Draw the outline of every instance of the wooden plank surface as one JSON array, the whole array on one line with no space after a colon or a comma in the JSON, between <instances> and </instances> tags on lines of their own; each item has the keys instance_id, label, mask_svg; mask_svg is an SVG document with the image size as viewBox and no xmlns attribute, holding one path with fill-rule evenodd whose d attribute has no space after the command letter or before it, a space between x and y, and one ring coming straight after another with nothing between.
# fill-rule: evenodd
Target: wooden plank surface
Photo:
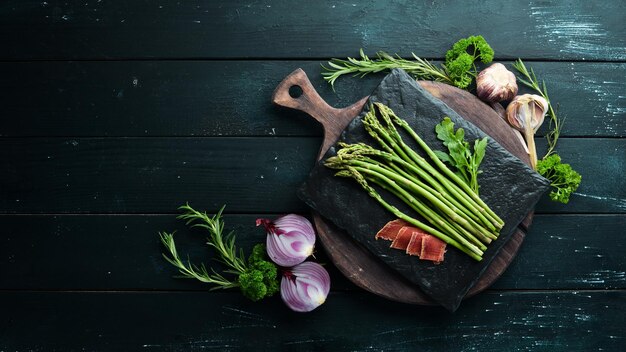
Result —
<instances>
[{"instance_id":1,"label":"wooden plank surface","mask_svg":"<svg viewBox=\"0 0 626 352\"><path fill-rule=\"evenodd\" d=\"M484 34L497 53L499 59L523 57L537 59L626 60L626 29L623 25L624 2L618 1L521 2L512 0L484 2L477 6L400 0L392 1L319 1L303 2L295 6L292 1L254 2L239 1L219 2L204 1L184 2L152 1L148 2L52 1L14 0L2 2L0 44L4 49L0 55L1 59L43 59L210 58L313 58L355 55L361 46L368 51L387 50L407 56L412 50L424 57L442 57L461 34Z\"/></svg>"},{"instance_id":2,"label":"wooden plank surface","mask_svg":"<svg viewBox=\"0 0 626 352\"><path fill-rule=\"evenodd\" d=\"M113 350L136 351L264 350L309 351L369 350L402 351L418 348L422 351L502 351L503 345L510 350L555 351L619 351L623 345L626 314L624 303L626 291L532 291L528 292L489 292L474 298L453 315L437 307L418 307L389 302L365 293L332 294L320 309L306 315L289 311L277 297L262 304L243 301L237 296L225 293L148 293L0 292L0 308L4 314L0 322L0 339L6 350Z\"/></svg>"},{"instance_id":3,"label":"wooden plank surface","mask_svg":"<svg viewBox=\"0 0 626 352\"><path fill-rule=\"evenodd\" d=\"M503 351L619 351L626 337L626 265L624 231L626 227L626 51L625 3L621 1L488 1L470 5L452 2L368 1L261 2L255 1L143 1L139 2L7 0L0 4L0 82L5 88L0 98L0 229L0 351L66 351L329 350ZM495 50L498 61L522 57L546 81L552 100L560 103L559 114L567 118L558 150L583 176L583 184L567 206L541 200L533 225L515 261L490 291L466 301L454 315L436 307L418 307L392 303L359 290L328 264L334 287L325 305L308 315L292 313L275 297L259 305L248 301L235 292L206 293L204 284L172 278L175 271L162 258L156 231L178 229L180 249L199 261L208 257L202 234L188 231L175 219L176 207L185 201L211 211L228 202L228 222L237 232L244 249L264 236L252 223L257 216L309 211L294 194L310 169L321 140L321 128L301 114L272 107L268 100L276 84L294 68L303 67L322 96L333 106L343 107L370 93L383 76L338 80L335 93L321 78L319 65L332 57L355 56L361 46L370 56L379 50L440 60L454 40L472 34L483 34ZM540 151L546 143L539 137ZM317 259L327 261L323 251Z\"/></svg>"},{"instance_id":4,"label":"wooden plank surface","mask_svg":"<svg viewBox=\"0 0 626 352\"><path fill-rule=\"evenodd\" d=\"M295 68L302 67L307 73L317 91L333 106L342 107L352 104L370 93L385 75L379 74L360 79L349 77L338 79L335 93L321 77L320 61L129 61L63 62L18 62L0 63L0 83L9 88L0 98L0 102L15 118L0 119L0 136L18 137L25 136L223 136L321 136L321 128L298 112L273 107L269 100L277 84ZM626 63L548 62L530 62L539 77L546 81L552 101L559 104L559 114L567 119L561 135L583 137L626 137L626 82L618 77L626 77ZM537 134L543 135L548 128L547 123Z\"/></svg>"},{"instance_id":5,"label":"wooden plank surface","mask_svg":"<svg viewBox=\"0 0 626 352\"><path fill-rule=\"evenodd\" d=\"M231 212L303 212L308 210L296 196L296 191L306 177L314 162L321 139L297 137L273 138L257 137L249 138L10 138L0 139L0 168L7 171L0 173L0 213L54 213L75 212L118 213L147 213L172 212L184 201L201 205L209 211L215 211L226 202ZM581 213L626 213L626 178L614 176L623 174L626 162L626 139L604 139L564 138L560 141L559 154L583 175L583 183L567 206L546 200L539 204L536 212ZM538 144L541 151L545 145L541 139Z\"/></svg>"},{"instance_id":6,"label":"wooden plank surface","mask_svg":"<svg viewBox=\"0 0 626 352\"><path fill-rule=\"evenodd\" d=\"M180 253L196 262L204 262L219 269L219 264L209 259L213 253L205 244L205 232L198 230L189 231L174 215L0 215L0 227L4 230L0 241L0 258L6 258L0 268L0 290L206 290L208 286L199 282L172 278L177 273L161 256L162 249L157 232L178 230L176 240ZM626 246L621 240L626 223L626 215L537 215L517 257L493 288L500 289L626 289L625 259ZM259 217L275 218L276 214L227 215L225 219L227 228L235 231L240 246L248 252L252 245L265 240L264 230L255 227L255 219ZM331 275L333 291L357 289L331 265L327 265ZM316 255L318 261L329 263L323 251L319 246Z\"/></svg>"},{"instance_id":7,"label":"wooden plank surface","mask_svg":"<svg viewBox=\"0 0 626 352\"><path fill-rule=\"evenodd\" d=\"M532 225L516 258L493 288L502 289L535 289L550 288L554 289L597 288L611 289L626 287L626 258L623 254L626 250L626 245L623 240L623 233L626 228L626 218L622 215L585 215L581 214L563 215L555 215L539 214L534 217Z\"/></svg>"},{"instance_id":8,"label":"wooden plank surface","mask_svg":"<svg viewBox=\"0 0 626 352\"><path fill-rule=\"evenodd\" d=\"M286 212L306 209L296 196L294 191L302 183L315 159L320 142L318 138L195 138L130 138L60 139L0 139L0 163L7 172L0 176L2 209L6 211L31 212L172 212L185 201L203 206L209 210L217 210L223 204L229 204L229 212Z\"/></svg>"}]
</instances>

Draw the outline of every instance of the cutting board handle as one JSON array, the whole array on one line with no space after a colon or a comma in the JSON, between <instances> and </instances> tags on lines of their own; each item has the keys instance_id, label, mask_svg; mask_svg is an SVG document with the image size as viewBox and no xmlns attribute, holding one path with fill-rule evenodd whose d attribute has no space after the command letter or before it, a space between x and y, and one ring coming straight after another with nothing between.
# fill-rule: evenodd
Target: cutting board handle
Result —
<instances>
[{"instance_id":1,"label":"cutting board handle","mask_svg":"<svg viewBox=\"0 0 626 352\"><path fill-rule=\"evenodd\" d=\"M339 137L341 133L346 127L360 112L367 98L366 96L356 103L348 107L341 109L334 108L327 104L317 92L311 83L306 74L300 67L286 77L282 81L275 90L272 97L272 102L279 106L286 107L302 111L306 113L322 124L324 131L324 139L320 151L319 158L324 154L320 153L327 150Z\"/></svg>"}]
</instances>

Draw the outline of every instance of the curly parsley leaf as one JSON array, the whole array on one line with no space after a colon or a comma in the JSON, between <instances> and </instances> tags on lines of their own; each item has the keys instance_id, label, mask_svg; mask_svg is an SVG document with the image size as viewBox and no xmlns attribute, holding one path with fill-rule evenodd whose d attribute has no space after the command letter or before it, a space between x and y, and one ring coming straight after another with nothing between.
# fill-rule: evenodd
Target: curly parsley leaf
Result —
<instances>
[{"instance_id":1,"label":"curly parsley leaf","mask_svg":"<svg viewBox=\"0 0 626 352\"><path fill-rule=\"evenodd\" d=\"M467 38L461 39L455 43L451 49L446 52L445 68L448 75L453 82L455 86L463 89L468 87L472 83L473 79L478 73L475 63L478 60L485 64L492 62L494 55L494 51L482 36L471 36Z\"/></svg>"},{"instance_id":2,"label":"curly parsley leaf","mask_svg":"<svg viewBox=\"0 0 626 352\"><path fill-rule=\"evenodd\" d=\"M562 163L559 155L554 153L541 160L537 164L537 171L551 182L551 191L549 195L551 200L567 204L572 193L576 191L582 179L581 175L573 169L570 164Z\"/></svg>"}]
</instances>

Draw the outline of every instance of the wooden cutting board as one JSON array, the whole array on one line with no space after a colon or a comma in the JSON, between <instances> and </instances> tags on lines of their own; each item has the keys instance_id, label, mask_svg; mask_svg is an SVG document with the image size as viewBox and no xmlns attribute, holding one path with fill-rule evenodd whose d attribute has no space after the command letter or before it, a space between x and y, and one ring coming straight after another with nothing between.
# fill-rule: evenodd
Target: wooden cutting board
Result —
<instances>
[{"instance_id":1,"label":"wooden cutting board","mask_svg":"<svg viewBox=\"0 0 626 352\"><path fill-rule=\"evenodd\" d=\"M392 300L406 303L430 305L435 303L416 286L412 284L377 258L342 230L313 211L313 220L316 227L318 236L328 255L340 271L356 285L373 293ZM339 109L330 106L319 96L302 69L297 69L286 77L277 87L272 97L273 104L299 110L308 114L322 124L324 131L324 136L318 157L318 161L337 140L344 129L361 112L367 96L347 108ZM501 115L504 109L498 104L493 108L481 101L471 93L445 84L427 81L417 82L431 94L440 99L459 114L489 135L512 154L529 164L529 158L519 134L507 125ZM515 256L532 221L532 211L526 217L466 297L479 293L488 287L504 272Z\"/></svg>"}]
</instances>

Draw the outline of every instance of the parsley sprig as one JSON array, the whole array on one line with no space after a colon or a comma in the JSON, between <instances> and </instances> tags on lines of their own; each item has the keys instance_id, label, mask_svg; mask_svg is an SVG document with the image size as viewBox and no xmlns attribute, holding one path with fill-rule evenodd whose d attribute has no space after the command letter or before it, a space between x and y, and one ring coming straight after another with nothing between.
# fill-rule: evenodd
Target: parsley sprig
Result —
<instances>
[{"instance_id":1,"label":"parsley sprig","mask_svg":"<svg viewBox=\"0 0 626 352\"><path fill-rule=\"evenodd\" d=\"M549 156L539 161L537 165L537 170L541 175L550 180L552 189L549 195L551 200L563 203L565 204L569 202L570 195L578 188L582 178L580 174L574 170L572 168L570 164L562 163L559 154L554 153Z\"/></svg>"},{"instance_id":2,"label":"parsley sprig","mask_svg":"<svg viewBox=\"0 0 626 352\"><path fill-rule=\"evenodd\" d=\"M485 155L487 144L487 137L474 141L473 153L469 143L464 138L464 131L462 127L454 131L454 124L449 117L445 117L441 123L435 126L435 130L438 138L448 149L448 153L438 150L434 151L438 158L456 168L456 174L462 178L477 194L479 189L478 176L481 172L479 167Z\"/></svg>"},{"instance_id":3,"label":"parsley sprig","mask_svg":"<svg viewBox=\"0 0 626 352\"><path fill-rule=\"evenodd\" d=\"M454 85L460 88L467 88L472 82L478 71L475 62L479 60L485 64L492 62L494 55L494 51L482 36L471 36L467 38L461 39L454 44L452 49L448 50L446 54L445 67L449 76L453 81Z\"/></svg>"}]
</instances>

